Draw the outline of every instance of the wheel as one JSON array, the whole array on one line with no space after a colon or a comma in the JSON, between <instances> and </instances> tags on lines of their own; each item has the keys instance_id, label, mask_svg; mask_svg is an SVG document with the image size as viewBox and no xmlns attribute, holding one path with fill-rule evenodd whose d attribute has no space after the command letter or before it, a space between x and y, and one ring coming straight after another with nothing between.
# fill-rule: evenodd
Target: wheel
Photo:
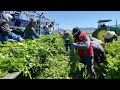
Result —
<instances>
[{"instance_id":1,"label":"wheel","mask_svg":"<svg viewBox=\"0 0 120 90\"><path fill-rule=\"evenodd\" d=\"M107 32L109 30L98 30L97 33L97 39L98 39L104 42L104 36Z\"/></svg>"},{"instance_id":2,"label":"wheel","mask_svg":"<svg viewBox=\"0 0 120 90\"><path fill-rule=\"evenodd\" d=\"M93 32L92 37L98 38L97 37L97 30Z\"/></svg>"}]
</instances>

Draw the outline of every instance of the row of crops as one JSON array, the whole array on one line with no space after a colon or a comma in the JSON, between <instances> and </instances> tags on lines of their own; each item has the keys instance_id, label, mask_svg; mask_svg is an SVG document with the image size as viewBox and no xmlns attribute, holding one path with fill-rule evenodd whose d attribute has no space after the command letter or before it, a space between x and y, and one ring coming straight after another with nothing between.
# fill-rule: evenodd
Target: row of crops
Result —
<instances>
[{"instance_id":1,"label":"row of crops","mask_svg":"<svg viewBox=\"0 0 120 90\"><path fill-rule=\"evenodd\" d=\"M2 77L9 73L16 72L16 71L21 73L20 74L17 78L20 79L89 79L89 73L85 70L84 69L85 66L81 63L79 63L80 58L79 57L75 52L75 51L73 48L70 52L66 52L64 45L63 40L59 34L51 34L53 35L48 36L50 35L43 36L39 39L30 40L26 40L26 41L22 43L16 42L8 42L4 44L0 43L0 77ZM109 64L105 65L102 63L101 62L101 66L96 69L97 74L98 78L102 78L103 77L106 79L116 79L120 78L120 71L119 73L120 65L120 44L119 42L115 42L111 44L110 43L105 45L105 50L107 54L107 59L108 63Z\"/></svg>"}]
</instances>

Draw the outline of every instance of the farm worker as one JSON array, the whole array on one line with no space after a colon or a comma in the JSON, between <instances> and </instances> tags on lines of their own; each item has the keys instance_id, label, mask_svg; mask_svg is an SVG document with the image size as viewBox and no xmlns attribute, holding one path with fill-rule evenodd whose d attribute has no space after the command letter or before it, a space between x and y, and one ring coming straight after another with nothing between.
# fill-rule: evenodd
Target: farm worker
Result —
<instances>
[{"instance_id":1,"label":"farm worker","mask_svg":"<svg viewBox=\"0 0 120 90\"><path fill-rule=\"evenodd\" d=\"M101 45L99 45L101 44L96 41L91 41L94 53L94 61L98 64L99 64L99 60L97 59L100 59L100 62L106 63L106 55L104 49Z\"/></svg>"},{"instance_id":2,"label":"farm worker","mask_svg":"<svg viewBox=\"0 0 120 90\"><path fill-rule=\"evenodd\" d=\"M10 12L4 11L0 12L2 13L1 16L2 16L1 19L5 19L7 22L14 21L15 20L11 14L8 13Z\"/></svg>"},{"instance_id":3,"label":"farm worker","mask_svg":"<svg viewBox=\"0 0 120 90\"><path fill-rule=\"evenodd\" d=\"M76 43L71 44L71 47L76 48L77 48L79 56L80 56L81 62L82 63L86 65L87 67L87 69L90 73L92 78L95 79L96 79L96 74L94 68L94 54L92 44L89 37L85 34L86 33L81 32L79 27L75 27L77 28L73 28L72 33L74 37L74 42Z\"/></svg>"},{"instance_id":4,"label":"farm worker","mask_svg":"<svg viewBox=\"0 0 120 90\"><path fill-rule=\"evenodd\" d=\"M7 39L12 39L16 40L20 42L23 42L24 41L23 37L22 39L20 35L16 35L16 34L12 32L12 28L11 30L8 23L5 19L1 19L0 22L0 41L4 43L5 42L9 40Z\"/></svg>"},{"instance_id":5,"label":"farm worker","mask_svg":"<svg viewBox=\"0 0 120 90\"><path fill-rule=\"evenodd\" d=\"M113 42L113 40L117 40L116 41L118 40L118 36L116 35L114 31L106 31L108 32L104 35L104 39L105 43Z\"/></svg>"},{"instance_id":6,"label":"farm worker","mask_svg":"<svg viewBox=\"0 0 120 90\"><path fill-rule=\"evenodd\" d=\"M64 30L63 36L64 44L65 42L66 51L68 51L68 47L71 51L71 45L74 41L73 36L68 30Z\"/></svg>"},{"instance_id":7,"label":"farm worker","mask_svg":"<svg viewBox=\"0 0 120 90\"><path fill-rule=\"evenodd\" d=\"M101 45L103 46L101 47L104 47L104 43L100 40L96 38L92 37L89 36L89 37L91 41L95 41L99 43Z\"/></svg>"},{"instance_id":8,"label":"farm worker","mask_svg":"<svg viewBox=\"0 0 120 90\"><path fill-rule=\"evenodd\" d=\"M37 33L36 28L36 20L34 18L30 18L30 22L29 23L26 27L24 33L24 37L25 39L29 39L40 38L40 35Z\"/></svg>"},{"instance_id":9,"label":"farm worker","mask_svg":"<svg viewBox=\"0 0 120 90\"><path fill-rule=\"evenodd\" d=\"M96 38L92 37L89 36L90 40L91 40L94 53L94 59L98 64L98 58L99 56L100 60L105 61L106 57L106 56L103 46L104 48L104 43L100 40Z\"/></svg>"},{"instance_id":10,"label":"farm worker","mask_svg":"<svg viewBox=\"0 0 120 90\"><path fill-rule=\"evenodd\" d=\"M44 33L44 35L50 35L51 29L53 25L54 24L48 24L46 21L46 25L43 27Z\"/></svg>"}]
</instances>

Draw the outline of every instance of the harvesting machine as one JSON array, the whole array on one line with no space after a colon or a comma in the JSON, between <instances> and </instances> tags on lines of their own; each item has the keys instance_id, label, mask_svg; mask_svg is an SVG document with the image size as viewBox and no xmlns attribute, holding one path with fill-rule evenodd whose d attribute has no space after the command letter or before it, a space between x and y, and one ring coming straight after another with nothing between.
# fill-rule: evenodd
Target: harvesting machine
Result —
<instances>
[{"instance_id":1,"label":"harvesting machine","mask_svg":"<svg viewBox=\"0 0 120 90\"><path fill-rule=\"evenodd\" d=\"M120 34L120 27L117 27L117 19L116 22L116 26L107 26L106 27L105 22L109 22L113 20L110 19L105 19L107 20L98 20L98 28L92 33L92 37L98 38L100 40L104 41L104 36L108 30L113 31L119 36Z\"/></svg>"},{"instance_id":2,"label":"harvesting machine","mask_svg":"<svg viewBox=\"0 0 120 90\"><path fill-rule=\"evenodd\" d=\"M37 27L36 25L37 28L36 29L39 34L42 33L40 31L47 21L47 23L49 23L53 22L54 23L55 22L47 18L43 15L45 13L42 13L40 14L35 11L7 11L7 13L11 14L15 20L10 22L9 21L10 28L13 30L11 31L17 34L17 35L21 35L21 37L24 37L24 31L26 26L29 22L29 18L33 17L36 18L37 22ZM24 16L23 15L27 16L27 20L26 20L20 17ZM2 11L0 14L1 17L2 13ZM53 28L54 28L54 24L53 23ZM32 15L30 14L33 13Z\"/></svg>"}]
</instances>

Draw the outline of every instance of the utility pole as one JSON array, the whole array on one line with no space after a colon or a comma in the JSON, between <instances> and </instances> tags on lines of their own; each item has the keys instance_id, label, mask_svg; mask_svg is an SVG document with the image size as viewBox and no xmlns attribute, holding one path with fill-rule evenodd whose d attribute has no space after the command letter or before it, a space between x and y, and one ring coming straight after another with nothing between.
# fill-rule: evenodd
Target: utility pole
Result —
<instances>
[{"instance_id":1,"label":"utility pole","mask_svg":"<svg viewBox=\"0 0 120 90\"><path fill-rule=\"evenodd\" d=\"M53 26L53 32L54 30L54 24Z\"/></svg>"},{"instance_id":2,"label":"utility pole","mask_svg":"<svg viewBox=\"0 0 120 90\"><path fill-rule=\"evenodd\" d=\"M40 13L34 12L38 15L39 21L38 19L38 23L39 27L38 25L39 29L39 34L40 36L41 24L41 17L42 17L44 13L38 14Z\"/></svg>"},{"instance_id":3,"label":"utility pole","mask_svg":"<svg viewBox=\"0 0 120 90\"><path fill-rule=\"evenodd\" d=\"M54 32L55 21L54 19L53 24L53 30Z\"/></svg>"},{"instance_id":4,"label":"utility pole","mask_svg":"<svg viewBox=\"0 0 120 90\"><path fill-rule=\"evenodd\" d=\"M117 18L116 20L116 33L117 31Z\"/></svg>"},{"instance_id":5,"label":"utility pole","mask_svg":"<svg viewBox=\"0 0 120 90\"><path fill-rule=\"evenodd\" d=\"M59 22L58 24L58 31L59 29Z\"/></svg>"}]
</instances>

